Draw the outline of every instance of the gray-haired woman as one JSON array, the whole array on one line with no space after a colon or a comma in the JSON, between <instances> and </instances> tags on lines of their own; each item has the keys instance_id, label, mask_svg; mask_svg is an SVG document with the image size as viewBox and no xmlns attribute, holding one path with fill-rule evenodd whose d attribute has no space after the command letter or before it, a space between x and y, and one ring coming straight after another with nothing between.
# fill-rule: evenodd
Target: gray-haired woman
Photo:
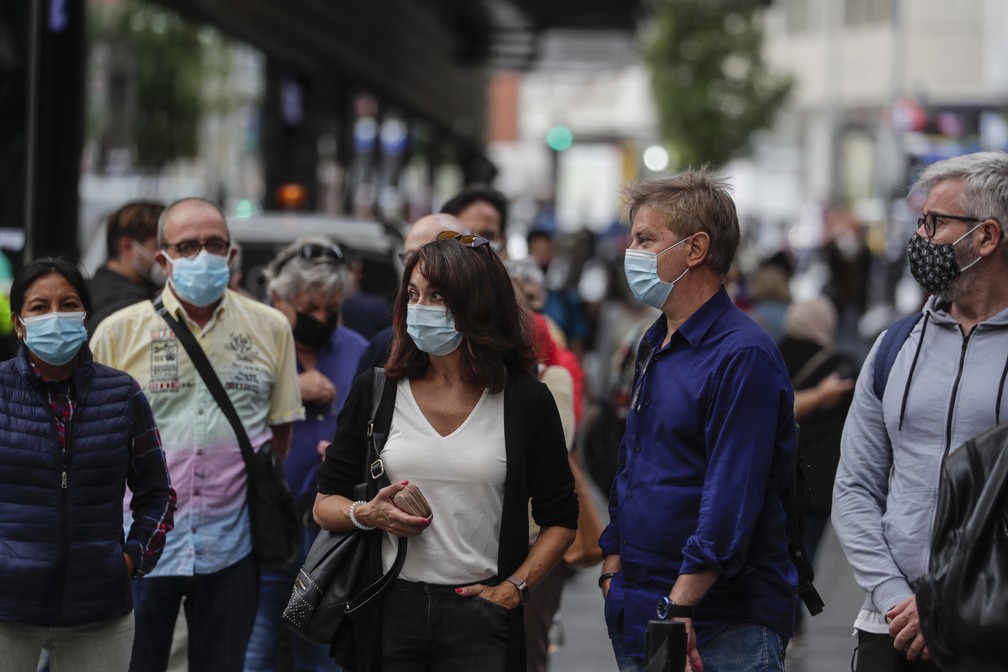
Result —
<instances>
[{"instance_id":1,"label":"gray-haired woman","mask_svg":"<svg viewBox=\"0 0 1008 672\"><path fill-rule=\"evenodd\" d=\"M352 287L352 278L341 249L328 238L305 236L280 252L267 269L267 288L273 305L288 317L294 334L301 394L306 410L306 419L294 425L291 449L284 463L287 478L303 512L311 512L317 490L317 470L321 457L317 448L320 440L329 440L335 432L337 415L351 386L358 361L367 344L366 340L356 332L340 325L340 307ZM257 618L247 651L245 670L250 671L278 670L280 615L289 597L294 578L304 559L303 555L292 564L280 569L263 568ZM333 670L333 662L328 656L328 646L317 646L293 636L290 647L296 670ZM304 555L318 531L311 516L306 515Z\"/></svg>"}]
</instances>

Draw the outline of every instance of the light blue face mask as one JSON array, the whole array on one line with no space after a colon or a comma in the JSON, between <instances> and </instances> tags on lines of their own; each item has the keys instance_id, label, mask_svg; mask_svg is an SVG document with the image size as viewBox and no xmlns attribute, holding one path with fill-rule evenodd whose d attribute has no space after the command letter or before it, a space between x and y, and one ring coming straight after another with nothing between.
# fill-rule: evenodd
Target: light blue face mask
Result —
<instances>
[{"instance_id":1,"label":"light blue face mask","mask_svg":"<svg viewBox=\"0 0 1008 672\"><path fill-rule=\"evenodd\" d=\"M192 258L181 257L174 259L162 252L172 263L171 283L179 298L188 303L198 307L208 306L222 297L227 287L230 276L227 256L213 255L203 249L199 254Z\"/></svg>"},{"instance_id":2,"label":"light blue face mask","mask_svg":"<svg viewBox=\"0 0 1008 672\"><path fill-rule=\"evenodd\" d=\"M407 332L419 350L435 356L442 356L454 352L462 342L462 334L455 329L455 321L445 306L430 306L415 304L407 304Z\"/></svg>"},{"instance_id":3,"label":"light blue face mask","mask_svg":"<svg viewBox=\"0 0 1008 672\"><path fill-rule=\"evenodd\" d=\"M693 236L688 236L658 253L641 250L625 250L624 269L629 286L639 301L658 309L662 309L675 285L688 271L689 267L678 277L671 282L666 282L660 279L658 272L658 257L668 251L675 248L689 240Z\"/></svg>"},{"instance_id":4,"label":"light blue face mask","mask_svg":"<svg viewBox=\"0 0 1008 672\"><path fill-rule=\"evenodd\" d=\"M31 352L46 363L56 366L60 366L70 361L78 352L87 339L87 332L84 323L85 312L57 312L23 318L21 320L25 327L25 344Z\"/></svg>"}]
</instances>

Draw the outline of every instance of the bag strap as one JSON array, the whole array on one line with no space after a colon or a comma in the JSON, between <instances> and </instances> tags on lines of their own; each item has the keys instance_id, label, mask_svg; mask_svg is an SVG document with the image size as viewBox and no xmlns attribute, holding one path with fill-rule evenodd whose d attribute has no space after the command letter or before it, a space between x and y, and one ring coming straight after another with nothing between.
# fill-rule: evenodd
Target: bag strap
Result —
<instances>
[{"instance_id":1,"label":"bag strap","mask_svg":"<svg viewBox=\"0 0 1008 672\"><path fill-rule=\"evenodd\" d=\"M901 319L890 326L883 336L875 358L873 377L873 390L876 397L881 400L888 381L889 375L899 352L915 325L923 315L923 312L917 312Z\"/></svg>"},{"instance_id":2,"label":"bag strap","mask_svg":"<svg viewBox=\"0 0 1008 672\"><path fill-rule=\"evenodd\" d=\"M832 356L832 353L825 349L820 349L817 353L810 358L800 370L796 373L792 379L792 385L795 391L799 389L811 375Z\"/></svg>"},{"instance_id":3,"label":"bag strap","mask_svg":"<svg viewBox=\"0 0 1008 672\"><path fill-rule=\"evenodd\" d=\"M249 477L259 476L259 466L255 460L255 452L242 423L218 376L209 361L203 349L197 342L188 326L173 317L164 305L163 298L160 294L152 303L156 311L171 328L184 348L217 404L231 425L237 438Z\"/></svg>"},{"instance_id":4,"label":"bag strap","mask_svg":"<svg viewBox=\"0 0 1008 672\"><path fill-rule=\"evenodd\" d=\"M375 432L375 424L381 404L386 381L384 369L376 366L373 370L372 395L372 406L367 429L367 440L370 464L366 469L367 474L365 478L372 477L380 488L390 486L390 480L385 472L380 455L388 435L389 427L381 427ZM347 604L345 612L349 617L367 606L384 592L398 576L404 563L407 547L407 537L399 537L397 551L392 567L382 577L364 589Z\"/></svg>"}]
</instances>

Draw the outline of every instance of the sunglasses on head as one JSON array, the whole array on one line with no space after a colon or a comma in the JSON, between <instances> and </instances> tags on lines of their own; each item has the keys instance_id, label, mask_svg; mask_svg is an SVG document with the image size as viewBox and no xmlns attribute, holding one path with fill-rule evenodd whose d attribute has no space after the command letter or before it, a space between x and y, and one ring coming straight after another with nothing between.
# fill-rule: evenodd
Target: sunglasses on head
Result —
<instances>
[{"instance_id":1,"label":"sunglasses on head","mask_svg":"<svg viewBox=\"0 0 1008 672\"><path fill-rule=\"evenodd\" d=\"M490 241L484 237L472 234L463 234L453 231L443 231L436 236L436 241L455 240L459 242L464 246L476 248L481 246L488 245Z\"/></svg>"},{"instance_id":2,"label":"sunglasses on head","mask_svg":"<svg viewBox=\"0 0 1008 672\"><path fill-rule=\"evenodd\" d=\"M345 257L340 247L335 244L324 245L315 243L306 243L289 252L277 265L277 273L288 263L295 258L299 258L307 260L320 260L337 265L342 265L345 261Z\"/></svg>"}]
</instances>

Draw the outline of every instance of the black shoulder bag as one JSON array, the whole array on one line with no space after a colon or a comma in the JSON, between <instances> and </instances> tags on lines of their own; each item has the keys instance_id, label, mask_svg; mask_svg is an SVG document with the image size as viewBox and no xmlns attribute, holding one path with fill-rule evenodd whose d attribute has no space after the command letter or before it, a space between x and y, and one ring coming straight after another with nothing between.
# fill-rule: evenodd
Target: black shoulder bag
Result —
<instances>
[{"instance_id":1,"label":"black shoulder bag","mask_svg":"<svg viewBox=\"0 0 1008 672\"><path fill-rule=\"evenodd\" d=\"M380 560L380 549L384 533L380 530L365 531L355 529L347 531L320 530L295 581L291 597L281 619L304 639L318 644L331 643L338 663L353 668L360 639L353 631L353 621L370 606L376 606L378 599L398 576L405 559L407 538L399 538L396 558L390 570L375 580L375 573L370 566L369 557ZM367 455L363 482L354 487L355 499L368 501L376 495L378 490L389 485L380 454L388 434L388 427L377 431L374 426L386 381L383 369L375 367L372 394L372 407L367 429Z\"/></svg>"},{"instance_id":2,"label":"black shoulder bag","mask_svg":"<svg viewBox=\"0 0 1008 672\"><path fill-rule=\"evenodd\" d=\"M186 325L170 315L159 296L153 302L156 311L169 325L183 346L217 404L232 426L240 447L247 474L247 499L253 547L258 560L264 565L281 565L291 562L300 552L302 541L302 529L297 504L285 477L281 461L268 441L257 453L253 448L236 410L202 348Z\"/></svg>"}]
</instances>

